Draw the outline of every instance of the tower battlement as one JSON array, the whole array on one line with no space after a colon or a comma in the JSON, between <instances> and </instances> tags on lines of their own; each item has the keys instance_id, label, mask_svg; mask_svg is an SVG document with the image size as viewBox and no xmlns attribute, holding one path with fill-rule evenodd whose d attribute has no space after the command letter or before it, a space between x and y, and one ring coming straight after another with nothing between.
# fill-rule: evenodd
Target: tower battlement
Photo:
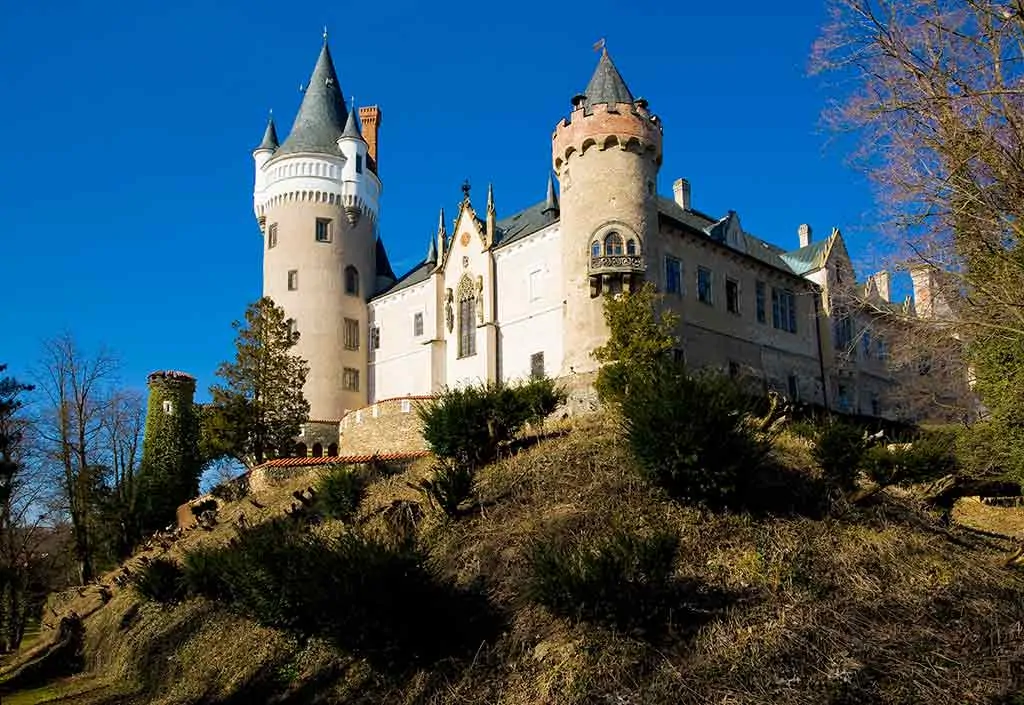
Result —
<instances>
[{"instance_id":1,"label":"tower battlement","mask_svg":"<svg viewBox=\"0 0 1024 705\"><path fill-rule=\"evenodd\" d=\"M588 106L581 100L567 119L563 119L556 127L552 137L553 166L557 174L572 154L584 154L591 146L603 150L614 148L652 153L659 166L662 160L662 127L660 121L647 110L645 100L631 103L600 104Z\"/></svg>"}]
</instances>

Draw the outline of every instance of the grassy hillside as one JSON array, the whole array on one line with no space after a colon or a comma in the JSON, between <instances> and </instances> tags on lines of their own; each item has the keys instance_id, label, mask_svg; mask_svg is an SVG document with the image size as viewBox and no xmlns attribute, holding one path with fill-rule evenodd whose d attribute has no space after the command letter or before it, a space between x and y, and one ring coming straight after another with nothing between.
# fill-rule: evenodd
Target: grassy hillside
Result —
<instances>
[{"instance_id":1,"label":"grassy hillside","mask_svg":"<svg viewBox=\"0 0 1024 705\"><path fill-rule=\"evenodd\" d=\"M963 527L944 528L909 499L882 492L874 504L818 516L709 512L680 506L640 480L612 417L594 416L575 421L535 445L480 471L476 505L455 522L427 509L416 527L416 540L428 556L428 567L450 589L487 598L486 602L449 600L401 606L409 615L421 614L434 632L419 635L423 645L446 644L429 659L356 657L339 650L327 634L305 639L258 624L211 601L197 597L170 607L142 599L131 589L117 589L107 603L90 591L55 602L56 611L72 609L87 615L84 674L36 690L3 696L4 705L23 703L479 703L511 705L606 703L620 705L695 703L1010 703L1024 666L1024 575L1004 565L1015 543ZM598 546L619 531L642 537L672 532L679 540L669 594L645 604L642 578L633 586L642 620L609 621L586 607L555 614L535 600L537 545ZM279 514L293 501L290 491L313 483L303 476L256 498L262 509L244 499L221 508L213 531L193 530L168 550L175 558L203 544L229 541L240 512L251 524ZM358 532L394 540L396 500L424 501L410 485L430 470L425 460L404 473L375 482L360 507ZM785 434L776 442L776 458L798 478L814 476L806 441ZM334 535L352 530L333 521L313 528ZM446 638L469 622L472 641ZM784 483L774 488L775 497L800 491ZM614 599L616 585L601 599Z\"/></svg>"}]
</instances>

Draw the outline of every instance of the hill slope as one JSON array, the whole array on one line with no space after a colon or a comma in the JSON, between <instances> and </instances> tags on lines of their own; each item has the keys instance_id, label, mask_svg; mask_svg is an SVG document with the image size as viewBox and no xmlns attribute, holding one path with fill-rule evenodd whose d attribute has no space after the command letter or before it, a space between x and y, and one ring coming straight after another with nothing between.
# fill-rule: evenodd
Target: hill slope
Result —
<instances>
[{"instance_id":1,"label":"hill slope","mask_svg":"<svg viewBox=\"0 0 1024 705\"><path fill-rule=\"evenodd\" d=\"M4 698L4 702L127 703L500 703L505 705L599 703L1009 703L1024 666L1024 575L1003 565L1014 544L964 529L945 530L908 501L885 495L875 505L828 518L712 513L678 506L639 480L612 418L598 415L573 422L568 430L483 470L478 479L478 505L455 523L428 512L417 531L436 573L486 593L501 622L470 649L425 666L371 662L342 653L318 638L301 641L286 633L258 625L204 598L169 607L141 600L132 589L117 590L106 604L86 595L65 603L83 613L96 609L86 620L86 673L44 689ZM666 529L679 534L673 606L660 628L622 630L556 616L528 599L530 549L539 537L562 536L576 541L597 540L617 527L642 534ZM291 489L312 483L300 478L257 498L262 510L245 499L221 508L214 531L192 531L169 550L174 554L233 535L232 521L243 511L250 522L268 518L289 504ZM428 462L373 485L359 513L366 532L385 531L382 511L398 499L423 500L407 483L425 474ZM795 438L782 437L776 453L791 468L809 468L807 449ZM450 614L453 628L467 615Z\"/></svg>"}]
</instances>

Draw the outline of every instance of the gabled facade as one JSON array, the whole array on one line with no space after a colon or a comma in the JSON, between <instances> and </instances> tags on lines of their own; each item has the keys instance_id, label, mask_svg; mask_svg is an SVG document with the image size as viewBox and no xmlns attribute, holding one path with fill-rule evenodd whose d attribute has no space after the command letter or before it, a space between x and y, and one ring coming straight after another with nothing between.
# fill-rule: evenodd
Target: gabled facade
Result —
<instances>
[{"instance_id":1,"label":"gabled facade","mask_svg":"<svg viewBox=\"0 0 1024 705\"><path fill-rule=\"evenodd\" d=\"M505 381L543 374L586 386L598 366L590 353L606 339L602 295L637 289L643 281L653 281L679 316L680 355L693 367L709 366L753 378L795 400L857 414L894 416L885 396L892 381L886 366L884 337L844 303L858 285L839 229L815 242L809 225L801 225L796 249L777 247L746 232L736 211L715 219L693 207L690 182L677 178L670 197L657 195L665 126L644 99L635 98L605 50L585 91L572 99L572 110L553 129L551 167L561 189L549 175L542 201L500 219L493 189L478 212L467 183L450 224L443 209L422 261L399 278L392 271L376 224L382 185L376 169L380 111L346 109L326 40L292 130L281 146L272 122L256 152L255 210L264 236L264 289L297 323L303 353L312 369L306 392L315 420L338 420L347 412L387 399L434 394L443 388L478 381ZM888 278L878 274L867 283L872 296L888 300ZM321 239L323 220L330 222L332 240Z\"/></svg>"}]
</instances>

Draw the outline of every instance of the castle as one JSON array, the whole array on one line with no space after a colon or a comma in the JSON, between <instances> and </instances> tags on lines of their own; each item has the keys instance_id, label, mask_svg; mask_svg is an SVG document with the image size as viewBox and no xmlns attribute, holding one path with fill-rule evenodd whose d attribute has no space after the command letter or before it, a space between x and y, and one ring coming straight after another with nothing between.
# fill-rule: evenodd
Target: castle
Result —
<instances>
[{"instance_id":1,"label":"castle","mask_svg":"<svg viewBox=\"0 0 1024 705\"><path fill-rule=\"evenodd\" d=\"M311 405L311 423L336 427L343 415L383 400L436 393L445 386L546 375L564 380L574 390L586 390L597 365L590 352L606 338L601 294L632 290L651 280L678 314L679 355L692 367L712 366L754 377L792 399L850 413L894 417L900 412L885 395L892 383L885 335L870 320L842 308L837 292L854 287L880 306L906 310L913 302L890 302L890 276L882 271L859 285L839 229L816 241L809 225L799 225L791 247L779 247L745 232L735 211L716 218L695 208L687 179L675 179L669 198L657 192L665 126L646 100L634 96L605 49L585 90L571 99L571 112L553 127L550 164L560 189L549 175L544 198L520 211L499 217L492 189L480 212L471 202L468 184L450 227L443 209L422 261L400 277L395 275L379 234L378 217L382 186L378 170L380 108L346 106L326 37L289 135L280 143L272 118L253 156L255 165L254 208L263 238L263 291L284 309L300 333L297 352L311 364L305 394ZM929 277L914 276L914 301L932 301Z\"/></svg>"}]
</instances>

